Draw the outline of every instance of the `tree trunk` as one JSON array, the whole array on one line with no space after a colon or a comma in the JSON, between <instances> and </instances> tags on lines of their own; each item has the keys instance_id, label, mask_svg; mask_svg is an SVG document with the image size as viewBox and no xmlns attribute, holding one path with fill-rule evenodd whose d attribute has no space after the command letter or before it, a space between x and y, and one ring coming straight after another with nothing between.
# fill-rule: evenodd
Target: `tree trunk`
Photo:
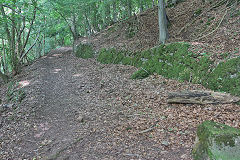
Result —
<instances>
[{"instance_id":1,"label":"tree trunk","mask_svg":"<svg viewBox=\"0 0 240 160\"><path fill-rule=\"evenodd\" d=\"M19 73L20 71L18 59L16 49L16 30L17 26L15 18L15 10L12 10L12 15L11 17L12 21L11 19L12 23L12 34L11 32L12 39L11 37L12 41L12 50L11 54L12 64L13 75L15 75ZM17 1L13 0L14 3Z\"/></svg>"},{"instance_id":2,"label":"tree trunk","mask_svg":"<svg viewBox=\"0 0 240 160\"><path fill-rule=\"evenodd\" d=\"M164 0L159 0L158 3L158 13L159 29L159 43L161 44L165 44L165 40L166 41L168 37L167 22L166 13Z\"/></svg>"},{"instance_id":3,"label":"tree trunk","mask_svg":"<svg viewBox=\"0 0 240 160\"><path fill-rule=\"evenodd\" d=\"M76 52L76 48L78 37L78 32L77 28L76 17L75 12L73 15L73 33L72 31L73 37L73 54L77 53Z\"/></svg>"},{"instance_id":4,"label":"tree trunk","mask_svg":"<svg viewBox=\"0 0 240 160\"><path fill-rule=\"evenodd\" d=\"M111 19L111 11L110 4L107 4L106 7L106 15L105 13L106 19L106 26L104 27L106 27L110 24L112 20Z\"/></svg>"},{"instance_id":5,"label":"tree trunk","mask_svg":"<svg viewBox=\"0 0 240 160\"><path fill-rule=\"evenodd\" d=\"M97 3L93 3L92 6L93 11L93 15L91 21L93 25L93 29L95 32L99 32L100 30L98 24L98 12Z\"/></svg>"},{"instance_id":6,"label":"tree trunk","mask_svg":"<svg viewBox=\"0 0 240 160\"><path fill-rule=\"evenodd\" d=\"M142 13L144 9L143 0L139 0L139 3L140 13Z\"/></svg>"},{"instance_id":7,"label":"tree trunk","mask_svg":"<svg viewBox=\"0 0 240 160\"><path fill-rule=\"evenodd\" d=\"M4 83L7 83L9 81L9 77L0 70L0 78L2 78L3 81L4 81ZM0 66L1 66L1 63L0 63ZM1 61L0 61L1 62Z\"/></svg>"},{"instance_id":8,"label":"tree trunk","mask_svg":"<svg viewBox=\"0 0 240 160\"><path fill-rule=\"evenodd\" d=\"M89 22L87 14L88 14L86 9L85 11L85 16L84 14L85 18L85 24L86 36L89 36L87 37L91 36L92 32L91 30L92 30L91 26Z\"/></svg>"},{"instance_id":9,"label":"tree trunk","mask_svg":"<svg viewBox=\"0 0 240 160\"><path fill-rule=\"evenodd\" d=\"M132 1L130 0L126 1L128 2L127 6L128 4L128 17L131 17L132 15Z\"/></svg>"},{"instance_id":10,"label":"tree trunk","mask_svg":"<svg viewBox=\"0 0 240 160\"><path fill-rule=\"evenodd\" d=\"M174 92L170 92L168 95L168 103L173 103L192 104L219 104L234 103L238 102L240 99L239 97L236 97L232 96L229 94L222 93L209 91L198 91L194 90L192 91Z\"/></svg>"},{"instance_id":11,"label":"tree trunk","mask_svg":"<svg viewBox=\"0 0 240 160\"><path fill-rule=\"evenodd\" d=\"M117 21L117 13L116 4L116 0L114 0L113 3L113 22L116 23Z\"/></svg>"},{"instance_id":12,"label":"tree trunk","mask_svg":"<svg viewBox=\"0 0 240 160\"><path fill-rule=\"evenodd\" d=\"M34 46L36 46L36 50L37 58L39 58L43 55L41 55L42 51L42 48L41 39L39 40L37 40L37 45Z\"/></svg>"},{"instance_id":13,"label":"tree trunk","mask_svg":"<svg viewBox=\"0 0 240 160\"><path fill-rule=\"evenodd\" d=\"M4 39L2 39L3 51L2 60L2 64L3 70L5 74L8 72L8 68L7 59L5 58L7 58L5 44Z\"/></svg>"},{"instance_id":14,"label":"tree trunk","mask_svg":"<svg viewBox=\"0 0 240 160\"><path fill-rule=\"evenodd\" d=\"M152 0L152 8L154 8L155 4L155 0Z\"/></svg>"},{"instance_id":15,"label":"tree trunk","mask_svg":"<svg viewBox=\"0 0 240 160\"><path fill-rule=\"evenodd\" d=\"M74 34L73 39L73 47L72 45L73 50L73 54L76 54L76 50L77 40L77 36L76 38Z\"/></svg>"}]
</instances>

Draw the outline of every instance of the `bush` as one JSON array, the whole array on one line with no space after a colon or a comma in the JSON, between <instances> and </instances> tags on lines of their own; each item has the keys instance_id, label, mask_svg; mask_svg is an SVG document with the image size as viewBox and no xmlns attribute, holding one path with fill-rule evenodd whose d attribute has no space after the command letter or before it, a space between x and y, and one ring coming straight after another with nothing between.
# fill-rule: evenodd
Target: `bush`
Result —
<instances>
[{"instance_id":1,"label":"bush","mask_svg":"<svg viewBox=\"0 0 240 160\"><path fill-rule=\"evenodd\" d=\"M118 55L115 53L117 53L115 49L108 49L110 50L105 49L101 49L98 56L97 61L98 61L104 64L108 64L113 63L114 57L114 56Z\"/></svg>"},{"instance_id":2,"label":"bush","mask_svg":"<svg viewBox=\"0 0 240 160\"><path fill-rule=\"evenodd\" d=\"M211 72L207 81L208 82L206 85L207 87L213 90L216 90L223 91L231 93L235 95L240 95L240 57L236 58L235 58L228 60L229 61L219 63L217 67Z\"/></svg>"},{"instance_id":3,"label":"bush","mask_svg":"<svg viewBox=\"0 0 240 160\"><path fill-rule=\"evenodd\" d=\"M86 59L95 57L94 56L94 52L92 46L89 44L81 44L77 46L76 51L76 57Z\"/></svg>"},{"instance_id":4,"label":"bush","mask_svg":"<svg viewBox=\"0 0 240 160\"><path fill-rule=\"evenodd\" d=\"M11 101L15 103L21 103L22 101L26 96L26 95L23 89L20 88L19 84L13 81L12 80L9 84L6 96L9 103Z\"/></svg>"},{"instance_id":5,"label":"bush","mask_svg":"<svg viewBox=\"0 0 240 160\"><path fill-rule=\"evenodd\" d=\"M131 79L143 79L149 76L150 75L149 72L143 69L136 71L131 77Z\"/></svg>"}]
</instances>

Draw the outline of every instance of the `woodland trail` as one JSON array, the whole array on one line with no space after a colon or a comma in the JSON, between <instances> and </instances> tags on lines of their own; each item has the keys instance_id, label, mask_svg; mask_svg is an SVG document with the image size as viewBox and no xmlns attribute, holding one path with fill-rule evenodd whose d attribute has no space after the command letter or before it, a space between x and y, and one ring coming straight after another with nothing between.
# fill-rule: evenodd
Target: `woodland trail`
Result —
<instances>
[{"instance_id":1,"label":"woodland trail","mask_svg":"<svg viewBox=\"0 0 240 160\"><path fill-rule=\"evenodd\" d=\"M187 105L170 105L166 103L167 92L186 89L205 89L201 86L192 84L186 82L180 83L175 80L168 80L158 75L154 75L142 80L131 80L130 75L138 69L129 66L106 64L108 65L101 64L93 59L79 59L70 54L68 48L60 48L39 59L31 65L25 68L23 72L15 80L22 84L27 96L17 108L0 114L0 146L1 150L0 159L4 160L31 159L60 159L79 160L83 159L92 160L107 159L111 160L146 159L175 160L191 160L191 149L195 138L196 126L203 121L211 119L221 122L228 122L229 118L233 117L234 119L239 116L237 111L240 108L236 105L217 105L213 106ZM240 124L235 121L230 121L232 126Z\"/></svg>"}]
</instances>

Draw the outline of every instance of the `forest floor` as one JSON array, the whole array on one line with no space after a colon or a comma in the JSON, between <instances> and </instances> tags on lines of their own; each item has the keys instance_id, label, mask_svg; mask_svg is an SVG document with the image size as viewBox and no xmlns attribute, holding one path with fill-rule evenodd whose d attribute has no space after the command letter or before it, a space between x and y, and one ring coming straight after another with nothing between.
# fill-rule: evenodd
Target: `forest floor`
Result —
<instances>
[{"instance_id":1,"label":"forest floor","mask_svg":"<svg viewBox=\"0 0 240 160\"><path fill-rule=\"evenodd\" d=\"M25 91L26 95L25 99L18 105L15 104L0 113L0 159L4 160L31 159L69 159L73 160L88 159L149 159L172 160L191 160L191 151L195 138L197 125L206 120L212 120L230 125L234 127L240 127L240 109L238 105L231 104L217 105L198 105L166 104L167 92L191 89L206 90L202 86L188 83L179 83L178 81L166 79L158 75L154 75L142 80L130 80L130 75L138 69L129 66L106 64L108 65L101 64L92 59L79 59L69 54L70 48L61 48L53 51L49 55L41 58L31 65L25 68L23 72L15 78L21 88ZM1 98L6 94L8 85L1 87Z\"/></svg>"},{"instance_id":2,"label":"forest floor","mask_svg":"<svg viewBox=\"0 0 240 160\"><path fill-rule=\"evenodd\" d=\"M168 92L195 89L208 90L199 85L186 82L182 83L175 80L170 80L156 74L142 80L131 80L130 75L138 69L128 66L110 64L106 65L98 63L95 59L79 59L70 54L72 48L67 47L54 50L46 56L40 58L31 65L24 68L22 73L15 77L15 81L19 84L18 89L25 92L26 96L21 103L7 102L6 96L9 84L0 86L0 96L3 101L0 110L0 160L35 159L68 159L72 160L87 159L91 160L98 159L127 159L191 160L191 150L195 140L197 126L205 120L211 120L240 128L240 107L234 104L214 105L197 105L167 104L166 101ZM239 5L223 6L214 8L214 4L206 6L197 0L187 0L174 7L167 10L172 24L169 29L170 37L168 43L179 41L185 41L193 45L192 51L203 53L211 53L212 57L221 59L221 53L229 52L229 58L240 55L239 47L240 41L240 26ZM157 13L156 8L132 17L129 22L120 22L108 28L90 39L83 38L78 41L89 41L94 45L96 50L104 47L108 48L112 47L134 51L147 49L156 46L158 41ZM200 14L196 15L199 8L203 10ZM129 38L133 31L134 36Z\"/></svg>"}]
</instances>

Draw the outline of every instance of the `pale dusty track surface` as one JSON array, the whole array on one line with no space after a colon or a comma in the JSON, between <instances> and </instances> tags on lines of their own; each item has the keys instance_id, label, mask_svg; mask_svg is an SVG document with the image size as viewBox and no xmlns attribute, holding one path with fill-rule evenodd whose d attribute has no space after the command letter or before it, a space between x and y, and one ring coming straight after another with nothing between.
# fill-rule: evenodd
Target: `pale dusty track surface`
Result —
<instances>
[{"instance_id":1,"label":"pale dusty track surface","mask_svg":"<svg viewBox=\"0 0 240 160\"><path fill-rule=\"evenodd\" d=\"M239 106L229 105L222 106L176 105L170 105L166 104L166 98L167 92L171 90L188 89L203 89L203 87L186 83L181 84L174 80L167 80L159 76L152 76L143 80L132 80L128 77L137 69L131 66L113 65L106 65L100 64L93 59L86 60L77 58L70 54L65 54L70 51L64 47L53 52L47 56L41 58L31 65L25 68L22 74L18 77L17 81L30 84L22 88L27 92L27 96L16 110L9 110L0 114L1 118L0 133L0 159L4 160L27 159L58 159L81 160L81 159L96 160L105 159L114 160L143 159L186 160L190 159L191 148L195 137L196 126L204 120L209 119L213 119L220 122L227 122L227 118L219 114L220 110L227 115L232 115L234 119L239 116L231 110L237 110ZM240 122L233 122L232 119L229 123L233 126L238 126Z\"/></svg>"}]
</instances>

